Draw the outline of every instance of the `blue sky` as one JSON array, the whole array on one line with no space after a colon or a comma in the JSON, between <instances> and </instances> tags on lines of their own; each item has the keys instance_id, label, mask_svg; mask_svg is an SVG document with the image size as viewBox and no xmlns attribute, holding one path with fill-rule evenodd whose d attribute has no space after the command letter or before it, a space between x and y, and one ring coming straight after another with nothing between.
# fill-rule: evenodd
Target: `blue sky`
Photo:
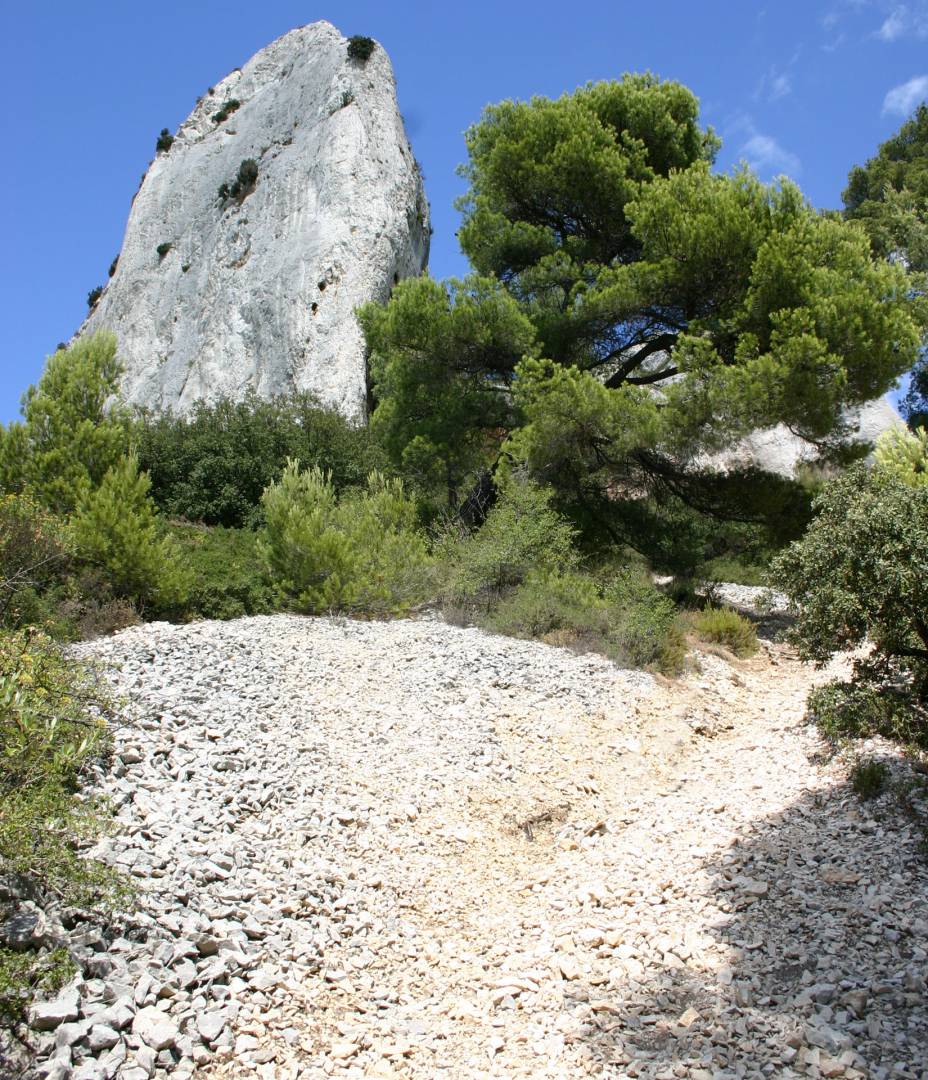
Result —
<instances>
[{"instance_id":1,"label":"blue sky","mask_svg":"<svg viewBox=\"0 0 928 1080\"><path fill-rule=\"evenodd\" d=\"M90 287L105 282L108 265L119 250L132 195L151 158L159 129L177 129L204 90L283 32L325 18L346 34L372 35L384 45L394 62L401 106L416 155L423 165L434 224L431 272L440 278L466 271L455 237L458 219L451 203L463 187L454 170L464 157L462 134L487 104L509 97L556 96L585 82L646 70L686 83L701 100L703 117L724 139L717 167L727 170L744 158L766 179L784 172L796 179L815 206L836 207L851 165L865 161L928 93L928 0L781 0L777 4L732 0L687 0L505 3L470 0L465 4L203 0L132 4L123 0L47 1L8 6L0 67L0 128L5 164L0 171L0 230L8 253L0 269L0 422L15 417L22 391L39 377L45 357L81 323Z\"/></svg>"}]
</instances>

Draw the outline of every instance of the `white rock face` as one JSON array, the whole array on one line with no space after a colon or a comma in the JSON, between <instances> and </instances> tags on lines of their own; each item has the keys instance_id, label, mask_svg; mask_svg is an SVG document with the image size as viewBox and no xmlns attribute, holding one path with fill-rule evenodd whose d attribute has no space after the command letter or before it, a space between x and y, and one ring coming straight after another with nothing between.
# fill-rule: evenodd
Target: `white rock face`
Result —
<instances>
[{"instance_id":1,"label":"white rock face","mask_svg":"<svg viewBox=\"0 0 928 1080\"><path fill-rule=\"evenodd\" d=\"M263 397L306 389L351 418L365 417L366 377L363 335L352 312L363 302L386 299L395 281L423 272L429 255L429 214L422 181L399 114L391 65L380 45L366 62L348 59L346 39L330 23L320 22L287 33L211 89L181 126L168 153L158 153L134 199L116 272L79 334L105 328L114 331L126 370L121 391L128 402L184 413L199 399L241 398L250 387ZM217 197L220 185L232 183L246 158L258 162L255 190L242 199ZM241 105L220 123L213 117L231 99Z\"/></svg>"},{"instance_id":2,"label":"white rock face","mask_svg":"<svg viewBox=\"0 0 928 1080\"><path fill-rule=\"evenodd\" d=\"M756 431L741 441L732 449L707 458L703 462L720 469L731 469L755 465L767 471L792 478L798 465L817 457L816 447L795 434L782 423L775 427ZM905 425L887 397L882 397L849 411L844 415L854 429L848 438L848 442L875 442L884 431Z\"/></svg>"}]
</instances>

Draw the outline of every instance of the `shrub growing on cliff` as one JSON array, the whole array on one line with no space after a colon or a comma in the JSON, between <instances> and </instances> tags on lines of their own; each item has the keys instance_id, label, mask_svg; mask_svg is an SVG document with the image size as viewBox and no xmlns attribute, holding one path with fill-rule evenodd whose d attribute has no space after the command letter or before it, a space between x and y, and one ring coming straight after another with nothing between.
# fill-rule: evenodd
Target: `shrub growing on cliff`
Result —
<instances>
[{"instance_id":1,"label":"shrub growing on cliff","mask_svg":"<svg viewBox=\"0 0 928 1080\"><path fill-rule=\"evenodd\" d=\"M376 42L371 37L356 35L348 38L347 53L349 58L358 61L363 64L370 58L376 46Z\"/></svg>"},{"instance_id":2,"label":"shrub growing on cliff","mask_svg":"<svg viewBox=\"0 0 928 1080\"><path fill-rule=\"evenodd\" d=\"M316 466L301 473L297 461L289 461L279 482L272 484L261 498L266 522L259 545L273 579L298 611L311 612L339 611L371 613L401 611L428 596L430 561L424 537L416 526L415 504L405 495L401 481L385 479L380 473L371 473L365 489L346 493L339 499L328 475Z\"/></svg>"},{"instance_id":3,"label":"shrub growing on cliff","mask_svg":"<svg viewBox=\"0 0 928 1080\"><path fill-rule=\"evenodd\" d=\"M174 138L166 127L161 130L156 142L156 153L167 153L171 148Z\"/></svg>"},{"instance_id":4,"label":"shrub growing on cliff","mask_svg":"<svg viewBox=\"0 0 928 1080\"><path fill-rule=\"evenodd\" d=\"M238 110L241 104L239 100L233 98L225 102L219 110L212 115L213 122L217 124L224 122L231 115Z\"/></svg>"},{"instance_id":5,"label":"shrub growing on cliff","mask_svg":"<svg viewBox=\"0 0 928 1080\"><path fill-rule=\"evenodd\" d=\"M92 310L96 305L101 297L103 292L103 286L96 286L89 291L87 297L87 302L88 308Z\"/></svg>"}]
</instances>

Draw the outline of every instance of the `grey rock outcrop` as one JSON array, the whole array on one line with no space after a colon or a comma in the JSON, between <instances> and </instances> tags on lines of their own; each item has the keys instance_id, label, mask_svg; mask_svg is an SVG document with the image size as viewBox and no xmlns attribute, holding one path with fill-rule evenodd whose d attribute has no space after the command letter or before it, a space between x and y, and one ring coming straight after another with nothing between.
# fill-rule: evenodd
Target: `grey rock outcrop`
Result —
<instances>
[{"instance_id":1,"label":"grey rock outcrop","mask_svg":"<svg viewBox=\"0 0 928 1080\"><path fill-rule=\"evenodd\" d=\"M398 111L391 62L379 45L366 61L349 58L346 39L330 23L318 22L286 33L208 91L176 133L169 151L158 152L134 200L115 272L79 334L106 328L115 332L125 371L121 390L127 402L185 413L198 399L241 398L251 387L262 397L306 389L350 418L364 417L366 396L365 344L353 310L365 301L386 299L395 281L421 273L427 264L430 228L423 183ZM257 163L257 182L235 185L243 161ZM221 198L220 186L233 189Z\"/></svg>"},{"instance_id":2,"label":"grey rock outcrop","mask_svg":"<svg viewBox=\"0 0 928 1080\"><path fill-rule=\"evenodd\" d=\"M818 453L815 445L798 436L785 425L781 424L774 427L755 431L725 452L707 457L698 463L724 470L756 466L770 472L792 478L798 465L815 460ZM905 425L887 397L882 397L845 412L845 419L851 429L847 437L847 443L874 443L885 431Z\"/></svg>"}]
</instances>

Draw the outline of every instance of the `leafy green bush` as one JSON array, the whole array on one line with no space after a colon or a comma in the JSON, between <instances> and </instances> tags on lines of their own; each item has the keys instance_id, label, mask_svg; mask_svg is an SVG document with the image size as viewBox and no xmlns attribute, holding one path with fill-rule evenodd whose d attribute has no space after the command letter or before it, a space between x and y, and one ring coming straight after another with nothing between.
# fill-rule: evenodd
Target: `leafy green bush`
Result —
<instances>
[{"instance_id":1,"label":"leafy green bush","mask_svg":"<svg viewBox=\"0 0 928 1080\"><path fill-rule=\"evenodd\" d=\"M676 613L673 603L652 586L642 574L625 569L615 573L605 587L590 575L575 571L531 570L522 582L501 598L479 621L488 629L511 636L543 640L547 643L605 655L624 665L635 667L653 667L669 675L681 671L685 654L685 642L676 622Z\"/></svg>"},{"instance_id":2,"label":"leafy green bush","mask_svg":"<svg viewBox=\"0 0 928 1080\"><path fill-rule=\"evenodd\" d=\"M190 585L184 603L186 615L209 619L228 619L272 612L276 607L276 598L266 576L264 563L258 551L256 534L251 530L201 526L175 522L168 527L177 547L180 559L189 571Z\"/></svg>"},{"instance_id":3,"label":"leafy green bush","mask_svg":"<svg viewBox=\"0 0 928 1080\"><path fill-rule=\"evenodd\" d=\"M235 179L230 183L222 183L218 190L218 196L221 200L234 199L240 202L255 189L259 172L257 162L253 159L246 159L241 162Z\"/></svg>"},{"instance_id":4,"label":"leafy green bush","mask_svg":"<svg viewBox=\"0 0 928 1080\"><path fill-rule=\"evenodd\" d=\"M877 797L884 791L889 775L889 770L886 764L874 759L857 761L851 770L850 779L853 790L862 799L868 800Z\"/></svg>"},{"instance_id":5,"label":"leafy green bush","mask_svg":"<svg viewBox=\"0 0 928 1080\"><path fill-rule=\"evenodd\" d=\"M901 427L896 427L884 433L878 440L875 451L875 459L878 467L892 474L901 481L911 487L928 487L928 430L924 429L910 432Z\"/></svg>"},{"instance_id":6,"label":"leafy green bush","mask_svg":"<svg viewBox=\"0 0 928 1080\"><path fill-rule=\"evenodd\" d=\"M170 241L166 241L157 246L156 250L159 260L163 260L170 251L173 245Z\"/></svg>"},{"instance_id":7,"label":"leafy green bush","mask_svg":"<svg viewBox=\"0 0 928 1080\"><path fill-rule=\"evenodd\" d=\"M17 626L45 621L51 615L42 597L53 586L61 583L69 570L73 555L73 541L64 523L43 509L29 495L7 495L0 498L0 623L7 626Z\"/></svg>"},{"instance_id":8,"label":"leafy green bush","mask_svg":"<svg viewBox=\"0 0 928 1080\"><path fill-rule=\"evenodd\" d=\"M487 607L502 596L505 591L522 583L532 571L568 571L576 568L579 560L574 545L576 529L552 507L553 492L534 483L513 478L505 483L496 502L479 530L457 543L452 543L444 555L450 564L447 599L450 604L473 603Z\"/></svg>"},{"instance_id":9,"label":"leafy green bush","mask_svg":"<svg viewBox=\"0 0 928 1080\"><path fill-rule=\"evenodd\" d=\"M350 59L358 61L363 64L369 59L375 49L376 43L372 38L364 36L356 35L348 38L347 52Z\"/></svg>"},{"instance_id":10,"label":"leafy green bush","mask_svg":"<svg viewBox=\"0 0 928 1080\"><path fill-rule=\"evenodd\" d=\"M156 142L156 152L159 153L163 152L166 153L170 150L174 140L174 138L167 128L163 128L160 133Z\"/></svg>"},{"instance_id":11,"label":"leafy green bush","mask_svg":"<svg viewBox=\"0 0 928 1080\"><path fill-rule=\"evenodd\" d=\"M791 636L803 658L823 665L835 652L870 644L873 649L854 662L854 682L876 690L900 686L923 718L928 701L928 553L928 486L913 486L902 481L892 469L877 467L869 472L860 466L826 485L814 504L818 514L802 540L791 545L777 558L772 569L773 583L787 594L798 616Z\"/></svg>"},{"instance_id":12,"label":"leafy green bush","mask_svg":"<svg viewBox=\"0 0 928 1080\"><path fill-rule=\"evenodd\" d=\"M370 472L381 468L382 454L366 428L354 425L306 393L264 402L251 392L241 403L225 399L212 404L197 402L189 416L143 415L137 429L140 467L150 475L154 502L166 516L234 528L258 523L263 489L279 478L288 457L317 466L329 474L336 491L363 484Z\"/></svg>"},{"instance_id":13,"label":"leafy green bush","mask_svg":"<svg viewBox=\"0 0 928 1080\"><path fill-rule=\"evenodd\" d=\"M833 681L811 691L807 704L808 714L826 737L835 741L863 738L879 735L903 744L928 748L928 712L914 704L908 696L892 686L877 686L866 683Z\"/></svg>"},{"instance_id":14,"label":"leafy green bush","mask_svg":"<svg viewBox=\"0 0 928 1080\"><path fill-rule=\"evenodd\" d=\"M86 907L108 902L119 894L119 880L105 868L78 855L76 846L99 835L106 822L98 802L85 794L77 795L82 776L90 764L106 756L110 742L104 718L110 705L88 671L64 657L55 643L38 631L0 631L0 876L10 876L42 894L51 892L66 903ZM0 946L0 1012L12 1019L20 1015L30 991L42 985L51 989L70 974L61 950L45 951L23 959Z\"/></svg>"},{"instance_id":15,"label":"leafy green bush","mask_svg":"<svg viewBox=\"0 0 928 1080\"><path fill-rule=\"evenodd\" d=\"M89 291L87 297L87 302L88 308L92 310L97 304L103 293L103 286L96 286Z\"/></svg>"},{"instance_id":16,"label":"leafy green bush","mask_svg":"<svg viewBox=\"0 0 928 1080\"><path fill-rule=\"evenodd\" d=\"M277 584L298 610L306 612L340 611L374 613L402 611L428 596L431 563L424 538L416 526L415 504L405 496L401 480L386 480L381 474L371 473L366 490L346 493L339 501L329 476L316 466L302 473L296 461L289 461L279 482L269 486L262 499L266 521L259 547Z\"/></svg>"},{"instance_id":17,"label":"leafy green bush","mask_svg":"<svg viewBox=\"0 0 928 1080\"><path fill-rule=\"evenodd\" d=\"M188 574L179 559L175 544L160 530L155 508L148 495L150 484L148 477L139 471L137 457L129 455L107 472L99 487L86 496L75 513L73 524L76 547L82 558L103 570L115 595L129 599L142 612L151 613L171 611L182 605L189 585Z\"/></svg>"},{"instance_id":18,"label":"leafy green bush","mask_svg":"<svg viewBox=\"0 0 928 1080\"><path fill-rule=\"evenodd\" d=\"M652 666L666 674L676 674L683 669L686 652L684 637L677 623L677 613L673 602L656 588L642 571L629 568L616 574L606 586L604 596L610 610L610 636L617 660L635 667Z\"/></svg>"},{"instance_id":19,"label":"leafy green bush","mask_svg":"<svg viewBox=\"0 0 928 1080\"><path fill-rule=\"evenodd\" d=\"M609 620L606 606L595 582L588 576L572 571L563 572L538 570L529 572L525 580L500 601L484 621L484 625L496 632L521 638L544 639L553 644L589 647L592 651L605 651L609 632Z\"/></svg>"},{"instance_id":20,"label":"leafy green bush","mask_svg":"<svg viewBox=\"0 0 928 1080\"><path fill-rule=\"evenodd\" d=\"M233 98L225 102L218 111L212 114L212 121L217 124L224 122L231 115L240 108L240 101Z\"/></svg>"},{"instance_id":21,"label":"leafy green bush","mask_svg":"<svg viewBox=\"0 0 928 1080\"><path fill-rule=\"evenodd\" d=\"M692 621L695 632L702 640L724 646L737 656L743 658L753 655L758 650L758 643L755 627L747 618L730 608L710 608L695 614Z\"/></svg>"}]
</instances>

